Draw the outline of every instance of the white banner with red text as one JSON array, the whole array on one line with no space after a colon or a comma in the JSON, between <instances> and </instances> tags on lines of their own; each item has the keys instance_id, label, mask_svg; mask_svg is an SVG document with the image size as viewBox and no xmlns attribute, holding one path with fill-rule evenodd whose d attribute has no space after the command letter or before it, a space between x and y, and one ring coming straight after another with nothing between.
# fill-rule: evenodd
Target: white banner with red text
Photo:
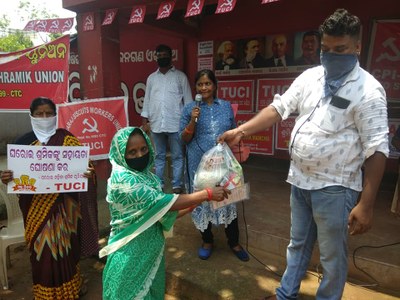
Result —
<instances>
[{"instance_id":1,"label":"white banner with red text","mask_svg":"<svg viewBox=\"0 0 400 300\"><path fill-rule=\"evenodd\" d=\"M13 170L14 180L8 183L7 192L21 194L39 194L86 191L88 187L87 178L82 175L87 169L89 158L89 147L81 146L31 146L7 144L7 164L8 169Z\"/></svg>"}]
</instances>

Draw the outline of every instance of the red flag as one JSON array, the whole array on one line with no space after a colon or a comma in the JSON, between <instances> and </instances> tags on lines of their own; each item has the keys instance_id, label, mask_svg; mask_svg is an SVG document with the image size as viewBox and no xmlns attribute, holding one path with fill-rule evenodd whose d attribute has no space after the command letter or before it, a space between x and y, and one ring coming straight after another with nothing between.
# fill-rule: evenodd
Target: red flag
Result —
<instances>
[{"instance_id":1,"label":"red flag","mask_svg":"<svg viewBox=\"0 0 400 300\"><path fill-rule=\"evenodd\" d=\"M185 17L189 17L193 16L198 15L201 13L204 3L204 0L189 0L187 5L187 9Z\"/></svg>"},{"instance_id":2,"label":"red flag","mask_svg":"<svg viewBox=\"0 0 400 300\"><path fill-rule=\"evenodd\" d=\"M168 18L172 12L176 2L175 0L162 1L159 7L157 18L158 19Z\"/></svg>"},{"instance_id":3,"label":"red flag","mask_svg":"<svg viewBox=\"0 0 400 300\"><path fill-rule=\"evenodd\" d=\"M35 27L36 21L32 20L28 22L23 30L24 31L34 31L35 29Z\"/></svg>"},{"instance_id":4,"label":"red flag","mask_svg":"<svg viewBox=\"0 0 400 300\"><path fill-rule=\"evenodd\" d=\"M105 14L103 22L102 21L102 26L109 25L111 25L113 22L116 16L118 9L116 8L114 9L108 9Z\"/></svg>"},{"instance_id":5,"label":"red flag","mask_svg":"<svg viewBox=\"0 0 400 300\"><path fill-rule=\"evenodd\" d=\"M266 4L279 1L280 0L262 0L261 3L262 4Z\"/></svg>"},{"instance_id":6,"label":"red flag","mask_svg":"<svg viewBox=\"0 0 400 300\"><path fill-rule=\"evenodd\" d=\"M133 6L129 22L129 24L136 23L143 23L146 10L146 6L144 5L135 5L137 6Z\"/></svg>"},{"instance_id":7,"label":"red flag","mask_svg":"<svg viewBox=\"0 0 400 300\"><path fill-rule=\"evenodd\" d=\"M34 20L29 21L23 30L26 31L47 32L50 33L62 33L71 29L73 25L73 18L60 18L56 19L52 19Z\"/></svg>"},{"instance_id":8,"label":"red flag","mask_svg":"<svg viewBox=\"0 0 400 300\"><path fill-rule=\"evenodd\" d=\"M231 12L234 8L236 4L236 0L218 0L218 5L215 13L218 14L226 13Z\"/></svg>"},{"instance_id":9,"label":"red flag","mask_svg":"<svg viewBox=\"0 0 400 300\"><path fill-rule=\"evenodd\" d=\"M83 20L83 31L90 31L94 30L94 13L92 12L87 13L83 14L82 18Z\"/></svg>"}]
</instances>

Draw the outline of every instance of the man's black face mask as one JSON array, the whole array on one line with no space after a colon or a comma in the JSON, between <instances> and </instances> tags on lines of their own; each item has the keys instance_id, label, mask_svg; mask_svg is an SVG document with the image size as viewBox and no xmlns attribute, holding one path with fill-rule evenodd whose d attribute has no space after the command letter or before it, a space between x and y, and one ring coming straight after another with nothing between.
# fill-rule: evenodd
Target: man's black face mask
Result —
<instances>
[{"instance_id":1,"label":"man's black face mask","mask_svg":"<svg viewBox=\"0 0 400 300\"><path fill-rule=\"evenodd\" d=\"M171 63L171 58L169 57L162 57L157 59L157 64L158 62L159 67L168 67Z\"/></svg>"}]
</instances>

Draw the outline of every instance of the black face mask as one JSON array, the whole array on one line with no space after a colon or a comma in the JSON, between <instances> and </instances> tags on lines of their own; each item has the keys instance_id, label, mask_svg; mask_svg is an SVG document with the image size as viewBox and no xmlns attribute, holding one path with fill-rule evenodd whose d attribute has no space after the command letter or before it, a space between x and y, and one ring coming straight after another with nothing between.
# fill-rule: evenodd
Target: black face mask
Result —
<instances>
[{"instance_id":1,"label":"black face mask","mask_svg":"<svg viewBox=\"0 0 400 300\"><path fill-rule=\"evenodd\" d=\"M169 57L162 57L157 59L157 64L158 62L159 67L164 68L170 66L171 62L171 58Z\"/></svg>"},{"instance_id":2,"label":"black face mask","mask_svg":"<svg viewBox=\"0 0 400 300\"><path fill-rule=\"evenodd\" d=\"M125 160L129 167L133 169L141 172L142 171L146 168L149 162L149 151L148 153L140 157L136 158L125 158Z\"/></svg>"}]
</instances>

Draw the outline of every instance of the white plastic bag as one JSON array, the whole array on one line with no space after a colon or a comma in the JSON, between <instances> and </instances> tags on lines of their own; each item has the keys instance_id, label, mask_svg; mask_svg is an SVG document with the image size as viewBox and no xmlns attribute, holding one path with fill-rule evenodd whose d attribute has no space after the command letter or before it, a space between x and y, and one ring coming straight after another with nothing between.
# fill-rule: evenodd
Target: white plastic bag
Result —
<instances>
[{"instance_id":1,"label":"white plastic bag","mask_svg":"<svg viewBox=\"0 0 400 300\"><path fill-rule=\"evenodd\" d=\"M238 161L237 161L229 148L226 143L223 144L218 144L206 152L202 157L194 177L194 189L197 190L219 186L223 186L232 189L243 184L243 173L242 168Z\"/></svg>"},{"instance_id":2,"label":"white plastic bag","mask_svg":"<svg viewBox=\"0 0 400 300\"><path fill-rule=\"evenodd\" d=\"M216 209L235 202L249 199L249 185L244 183L244 179L242 167L236 159L228 145L225 143L223 144L218 144L203 154L203 156L200 162L194 177L194 190L201 190L205 188L211 188L217 186L222 186L232 191L232 193L229 198L221 202L211 201L212 207Z\"/></svg>"}]
</instances>

